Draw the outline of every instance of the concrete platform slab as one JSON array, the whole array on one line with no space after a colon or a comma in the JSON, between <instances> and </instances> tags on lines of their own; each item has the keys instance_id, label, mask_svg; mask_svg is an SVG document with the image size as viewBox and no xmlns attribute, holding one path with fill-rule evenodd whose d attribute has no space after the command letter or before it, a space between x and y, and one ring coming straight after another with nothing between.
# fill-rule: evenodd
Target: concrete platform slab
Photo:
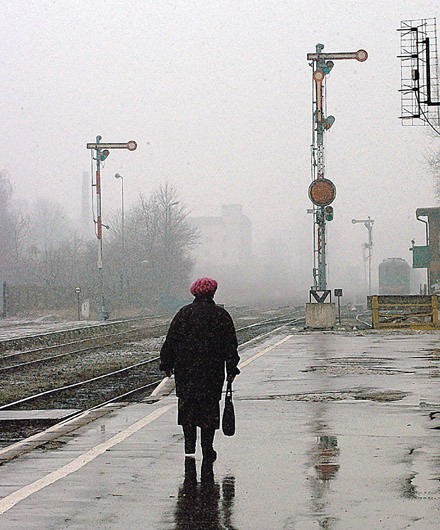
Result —
<instances>
[{"instance_id":1,"label":"concrete platform slab","mask_svg":"<svg viewBox=\"0 0 440 530\"><path fill-rule=\"evenodd\" d=\"M55 450L40 449L0 467L0 527L6 530L19 528L34 529L84 528L125 529L225 528L266 530L277 529L435 529L440 519L440 463L438 456L440 432L430 426L430 414L438 405L438 334L366 333L360 335L323 332L278 336L242 353L242 373L233 385L238 431L231 439L217 433L215 444L219 457L212 467L202 462L199 448L195 459L183 459L183 436L176 422L176 398L172 395L154 402L131 405L115 411L58 438L59 447Z\"/></svg>"},{"instance_id":2,"label":"concrete platform slab","mask_svg":"<svg viewBox=\"0 0 440 530\"><path fill-rule=\"evenodd\" d=\"M13 422L26 421L60 421L81 412L79 409L49 409L45 410L6 410L0 411L0 427L2 422L8 422L15 421Z\"/></svg>"}]
</instances>

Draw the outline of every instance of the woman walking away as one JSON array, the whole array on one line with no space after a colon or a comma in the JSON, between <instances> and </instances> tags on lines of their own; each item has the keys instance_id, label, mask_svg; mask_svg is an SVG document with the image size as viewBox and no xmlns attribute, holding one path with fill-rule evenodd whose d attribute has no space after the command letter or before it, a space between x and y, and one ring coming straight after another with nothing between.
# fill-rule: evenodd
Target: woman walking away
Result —
<instances>
[{"instance_id":1,"label":"woman walking away","mask_svg":"<svg viewBox=\"0 0 440 530\"><path fill-rule=\"evenodd\" d=\"M195 281L190 288L190 292L195 298L192 303L180 309L172 321L165 341L162 347L160 368L169 376L174 372L178 405L178 424L182 426L185 440L185 456L194 456L197 437L197 426L201 429L201 443L203 458L212 462L218 457L213 447L215 431L220 425L220 402L226 369L227 380L231 382L240 371L237 367L239 360L237 349L238 345L234 325L230 315L226 310L215 304L213 297L217 288L217 282L209 278L202 278Z\"/></svg>"}]
</instances>

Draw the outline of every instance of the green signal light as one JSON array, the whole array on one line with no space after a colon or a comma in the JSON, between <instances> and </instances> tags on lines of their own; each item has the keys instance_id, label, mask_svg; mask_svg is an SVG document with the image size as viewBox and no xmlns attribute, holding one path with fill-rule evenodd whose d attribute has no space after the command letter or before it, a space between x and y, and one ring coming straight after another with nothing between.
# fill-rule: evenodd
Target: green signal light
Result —
<instances>
[{"instance_id":1,"label":"green signal light","mask_svg":"<svg viewBox=\"0 0 440 530\"><path fill-rule=\"evenodd\" d=\"M324 210L324 214L326 222L327 221L331 221L333 220L334 214L333 207L331 206L326 206Z\"/></svg>"},{"instance_id":2,"label":"green signal light","mask_svg":"<svg viewBox=\"0 0 440 530\"><path fill-rule=\"evenodd\" d=\"M100 159L101 161L105 161L108 156L109 156L110 152L108 149L104 149L100 154Z\"/></svg>"}]
</instances>

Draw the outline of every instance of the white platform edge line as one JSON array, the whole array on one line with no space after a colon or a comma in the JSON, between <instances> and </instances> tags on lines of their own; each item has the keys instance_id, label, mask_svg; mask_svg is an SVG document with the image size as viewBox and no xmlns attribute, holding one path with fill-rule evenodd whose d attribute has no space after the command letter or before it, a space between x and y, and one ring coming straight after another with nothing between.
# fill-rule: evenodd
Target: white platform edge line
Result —
<instances>
[{"instance_id":1,"label":"white platform edge line","mask_svg":"<svg viewBox=\"0 0 440 530\"><path fill-rule=\"evenodd\" d=\"M266 353L267 353L288 340L294 336L292 335L288 335L288 336L259 352L258 352L238 365L238 368L243 368L253 362L260 357Z\"/></svg>"},{"instance_id":2,"label":"white platform edge line","mask_svg":"<svg viewBox=\"0 0 440 530\"><path fill-rule=\"evenodd\" d=\"M77 471L109 449L120 443L150 423L156 420L170 409L176 406L176 404L170 404L160 408L150 414L114 436L108 440L91 449L59 469L39 479L28 485L23 487L0 500L0 515L9 510L17 504L40 490ZM259 352L237 365L240 369L250 364L266 353L274 349L294 336L289 334L288 336Z\"/></svg>"},{"instance_id":3,"label":"white platform edge line","mask_svg":"<svg viewBox=\"0 0 440 530\"><path fill-rule=\"evenodd\" d=\"M150 423L154 421L176 405L170 404L160 408L135 423L106 441L96 446L59 469L43 477L5 497L0 500L0 515L4 513L26 498L61 479L77 471L109 449L120 443Z\"/></svg>"}]
</instances>

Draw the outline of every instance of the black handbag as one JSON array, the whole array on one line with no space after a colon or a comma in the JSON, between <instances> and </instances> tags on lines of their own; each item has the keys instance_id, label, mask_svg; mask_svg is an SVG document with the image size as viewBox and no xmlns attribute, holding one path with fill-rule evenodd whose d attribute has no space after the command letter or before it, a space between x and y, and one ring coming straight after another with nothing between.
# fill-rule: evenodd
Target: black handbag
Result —
<instances>
[{"instance_id":1,"label":"black handbag","mask_svg":"<svg viewBox=\"0 0 440 530\"><path fill-rule=\"evenodd\" d=\"M225 436L233 436L235 433L235 414L234 407L232 399L232 383L228 381L225 397L224 409L223 413L222 422L222 430Z\"/></svg>"}]
</instances>

